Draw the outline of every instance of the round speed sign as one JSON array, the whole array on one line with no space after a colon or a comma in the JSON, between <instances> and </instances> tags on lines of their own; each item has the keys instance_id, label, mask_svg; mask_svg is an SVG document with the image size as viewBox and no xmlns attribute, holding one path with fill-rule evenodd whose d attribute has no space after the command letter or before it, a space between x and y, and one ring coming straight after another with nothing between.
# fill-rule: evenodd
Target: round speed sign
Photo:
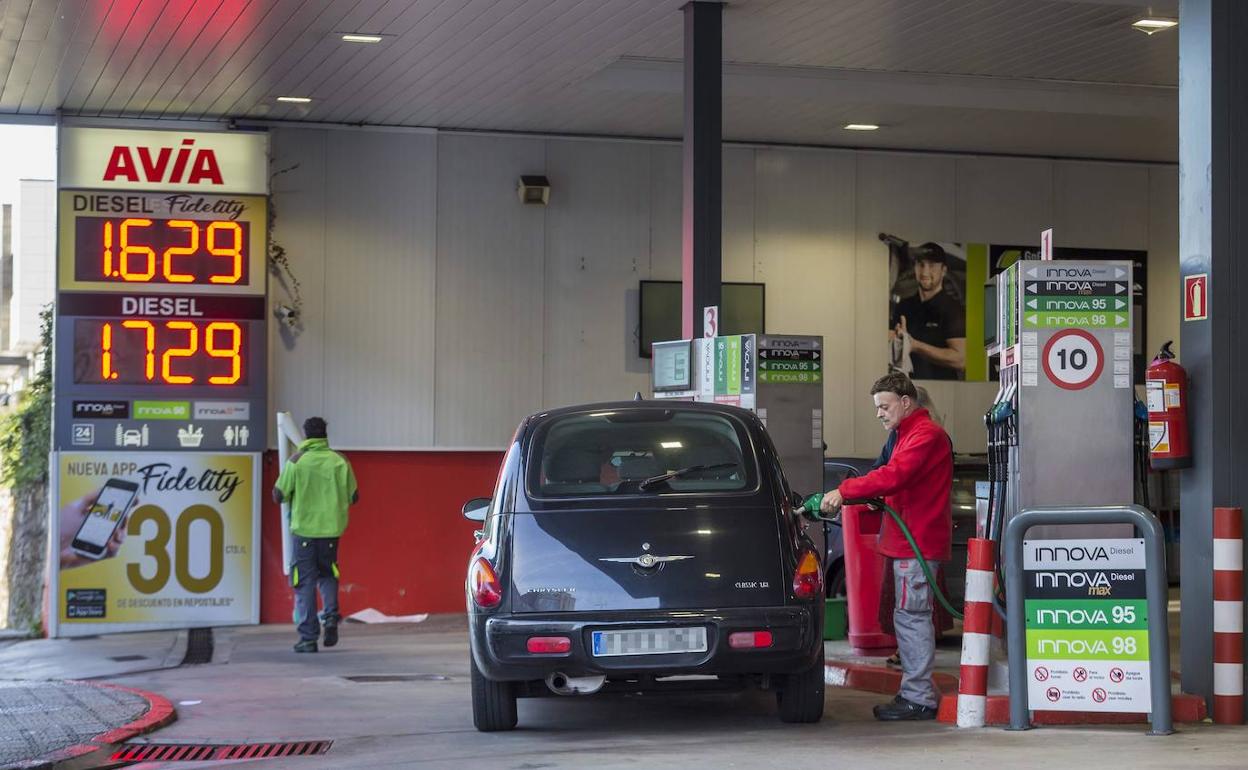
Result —
<instances>
[{"instance_id":1,"label":"round speed sign","mask_svg":"<svg viewBox=\"0 0 1248 770\"><path fill-rule=\"evenodd\" d=\"M1080 329L1066 329L1055 334L1045 345L1042 360L1045 373L1051 382L1064 389L1077 390L1090 386L1098 379L1103 370L1105 357L1101 345L1091 333Z\"/></svg>"}]
</instances>

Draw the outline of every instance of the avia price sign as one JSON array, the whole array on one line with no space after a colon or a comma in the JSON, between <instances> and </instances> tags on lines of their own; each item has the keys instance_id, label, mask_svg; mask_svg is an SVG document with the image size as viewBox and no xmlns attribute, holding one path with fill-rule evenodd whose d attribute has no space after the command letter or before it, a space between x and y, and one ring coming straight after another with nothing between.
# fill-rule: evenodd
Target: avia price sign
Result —
<instances>
[{"instance_id":1,"label":"avia price sign","mask_svg":"<svg viewBox=\"0 0 1248 770\"><path fill-rule=\"evenodd\" d=\"M1024 540L1026 638L1029 698L1031 709L1130 712L1151 712L1145 548L1143 539L1100 539L1096 540Z\"/></svg>"}]
</instances>

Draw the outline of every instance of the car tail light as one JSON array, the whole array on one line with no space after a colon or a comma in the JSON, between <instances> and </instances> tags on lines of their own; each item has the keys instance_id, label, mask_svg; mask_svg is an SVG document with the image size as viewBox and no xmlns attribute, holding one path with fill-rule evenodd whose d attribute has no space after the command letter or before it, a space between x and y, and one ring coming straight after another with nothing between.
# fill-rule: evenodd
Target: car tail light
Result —
<instances>
[{"instance_id":1,"label":"car tail light","mask_svg":"<svg viewBox=\"0 0 1248 770\"><path fill-rule=\"evenodd\" d=\"M477 558L473 563L470 573L470 583L472 596L476 604L480 607L488 609L495 608L501 603L502 595L501 585L493 568L485 558Z\"/></svg>"},{"instance_id":2,"label":"car tail light","mask_svg":"<svg viewBox=\"0 0 1248 770\"><path fill-rule=\"evenodd\" d=\"M527 641L527 648L528 652L538 654L557 654L568 653L571 649L571 641L569 637L559 636L554 636L550 637L530 637Z\"/></svg>"},{"instance_id":3,"label":"car tail light","mask_svg":"<svg viewBox=\"0 0 1248 770\"><path fill-rule=\"evenodd\" d=\"M734 632L729 635L729 646L734 649L751 649L772 647L773 643L773 636L771 632L767 631L748 631L746 632Z\"/></svg>"},{"instance_id":4,"label":"car tail light","mask_svg":"<svg viewBox=\"0 0 1248 770\"><path fill-rule=\"evenodd\" d=\"M810 599L819 596L823 593L823 581L822 572L818 558L813 551L805 550L800 556L793 580L793 592L798 599Z\"/></svg>"}]
</instances>

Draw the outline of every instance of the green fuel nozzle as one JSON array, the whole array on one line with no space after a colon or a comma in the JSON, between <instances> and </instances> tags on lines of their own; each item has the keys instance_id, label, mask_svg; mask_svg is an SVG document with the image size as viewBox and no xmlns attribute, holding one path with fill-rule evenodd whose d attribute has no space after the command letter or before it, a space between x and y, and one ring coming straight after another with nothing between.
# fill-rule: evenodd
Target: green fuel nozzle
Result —
<instances>
[{"instance_id":1,"label":"green fuel nozzle","mask_svg":"<svg viewBox=\"0 0 1248 770\"><path fill-rule=\"evenodd\" d=\"M817 520L821 518L820 513L820 508L823 496L823 493L814 493L807 498L798 509L804 516L813 520Z\"/></svg>"}]
</instances>

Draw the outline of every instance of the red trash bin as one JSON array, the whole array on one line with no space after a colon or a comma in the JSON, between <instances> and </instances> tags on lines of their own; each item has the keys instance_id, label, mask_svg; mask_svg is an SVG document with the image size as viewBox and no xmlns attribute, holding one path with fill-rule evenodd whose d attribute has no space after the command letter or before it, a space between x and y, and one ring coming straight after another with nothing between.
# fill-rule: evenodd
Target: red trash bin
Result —
<instances>
[{"instance_id":1,"label":"red trash bin","mask_svg":"<svg viewBox=\"0 0 1248 770\"><path fill-rule=\"evenodd\" d=\"M883 632L879 620L879 613L885 557L879 553L877 546L878 535L882 524L883 513L857 504L843 507L842 516L845 574L849 630L849 640L856 654L875 656L888 656L896 649L895 637Z\"/></svg>"}]
</instances>

